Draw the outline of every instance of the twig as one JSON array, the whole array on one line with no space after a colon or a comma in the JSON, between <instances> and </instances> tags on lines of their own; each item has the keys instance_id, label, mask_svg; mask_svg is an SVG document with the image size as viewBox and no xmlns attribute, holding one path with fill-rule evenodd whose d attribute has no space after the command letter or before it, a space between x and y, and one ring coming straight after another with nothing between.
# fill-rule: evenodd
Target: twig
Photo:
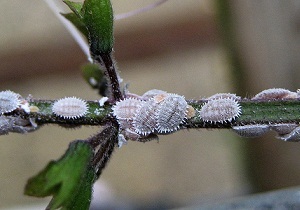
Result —
<instances>
[{"instance_id":1,"label":"twig","mask_svg":"<svg viewBox=\"0 0 300 210\"><path fill-rule=\"evenodd\" d=\"M300 123L300 101L297 99L291 99L257 100L243 99L238 101L242 111L240 116L231 122L223 123L217 123L203 122L199 115L201 108L206 101L204 100L189 100L187 101L189 105L193 106L196 111L196 115L181 126L181 128L229 128L232 126L258 124L294 123ZM19 116L24 119L28 119L29 118L35 121L38 125L51 124L91 125L94 126L102 126L113 120L111 113L111 105L100 106L98 102L94 101L86 101L89 107L89 111L85 116L75 119L67 119L54 115L51 110L54 100L40 100L32 99L30 102L30 106L35 106L40 110L37 112L33 112L29 113L17 111L5 114L5 116Z\"/></svg>"},{"instance_id":2,"label":"twig","mask_svg":"<svg viewBox=\"0 0 300 210\"><path fill-rule=\"evenodd\" d=\"M94 58L100 65L105 67L105 72L107 77L109 90L111 92L113 100L111 102L113 103L122 99L123 99L123 96L121 92L120 87L119 81L116 68L112 58L111 53L110 54L106 54L102 53L101 55L95 55L93 56Z\"/></svg>"},{"instance_id":3,"label":"twig","mask_svg":"<svg viewBox=\"0 0 300 210\"><path fill-rule=\"evenodd\" d=\"M94 136L89 139L88 140L94 148L99 147L98 151L96 152L93 160L92 163L93 168L95 168L97 178L101 175L102 171L105 167L107 164L118 141L118 131L117 126L110 126L106 128L102 131L102 132Z\"/></svg>"}]
</instances>

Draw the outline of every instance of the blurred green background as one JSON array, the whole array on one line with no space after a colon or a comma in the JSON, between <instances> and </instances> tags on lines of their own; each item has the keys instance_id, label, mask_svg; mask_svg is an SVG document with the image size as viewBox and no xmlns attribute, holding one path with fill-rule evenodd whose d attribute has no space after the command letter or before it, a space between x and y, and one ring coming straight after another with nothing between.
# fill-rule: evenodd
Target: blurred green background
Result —
<instances>
[{"instance_id":1,"label":"blurred green background","mask_svg":"<svg viewBox=\"0 0 300 210\"><path fill-rule=\"evenodd\" d=\"M198 99L220 92L238 92L242 97L251 96L266 88L279 87L295 90L299 88L300 74L300 5L298 0L279 1L211 0L171 0L156 9L115 23L115 57L124 82L130 84L129 88L130 92L141 94L150 89L156 88L183 95L188 99ZM228 130L191 130L160 137L160 141L145 143L131 142L116 151L102 176L96 185L94 202L100 205L115 205L121 207L146 206L153 208L181 207L230 198L235 196L281 188L300 184L300 145L296 143L287 143L276 140L272 132L262 138L244 139L238 137ZM47 99L56 99L66 96L76 96L88 100L100 99L96 91L91 90L81 77L80 66L86 62L85 56L69 34L43 1L33 0L22 1L20 0L0 1L1 20L0 41L0 90L10 89L24 96L31 94L36 98ZM9 207L45 204L49 199L38 199L27 197L22 194L27 179L42 169L49 160L60 158L71 140L84 139L99 131L99 127L85 127L74 130L68 130L52 125L43 127L36 132L25 135L12 134L0 137L0 208L4 209ZM131 0L123 1L111 0L117 14L139 8L154 2L154 0Z\"/></svg>"}]
</instances>

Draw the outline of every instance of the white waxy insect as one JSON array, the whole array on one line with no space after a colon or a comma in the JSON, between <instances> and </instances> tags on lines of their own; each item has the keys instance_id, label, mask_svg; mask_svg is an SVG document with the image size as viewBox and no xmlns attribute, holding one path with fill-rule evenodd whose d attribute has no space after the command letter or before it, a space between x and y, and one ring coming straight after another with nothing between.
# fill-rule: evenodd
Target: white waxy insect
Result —
<instances>
[{"instance_id":1,"label":"white waxy insect","mask_svg":"<svg viewBox=\"0 0 300 210\"><path fill-rule=\"evenodd\" d=\"M296 127L293 131L292 129L292 132L288 133L289 134L277 136L277 138L278 138L284 141L293 142L299 142L300 140L300 127Z\"/></svg>"},{"instance_id":2,"label":"white waxy insect","mask_svg":"<svg viewBox=\"0 0 300 210\"><path fill-rule=\"evenodd\" d=\"M148 97L149 96L148 100L144 102L142 106L138 109L134 117L133 121L133 125L136 133L146 136L156 131L157 129L157 113L161 106L161 102L165 100L169 94L163 91L157 90L150 90L152 91L148 91L149 93ZM157 93L156 95L154 94Z\"/></svg>"},{"instance_id":3,"label":"white waxy insect","mask_svg":"<svg viewBox=\"0 0 300 210\"><path fill-rule=\"evenodd\" d=\"M119 101L112 107L114 117L115 115L121 128L124 129L128 128L132 129L133 125L132 124L133 119L137 111L142 105L144 102L138 99L134 98L126 98L126 99Z\"/></svg>"},{"instance_id":4,"label":"white waxy insect","mask_svg":"<svg viewBox=\"0 0 300 210\"><path fill-rule=\"evenodd\" d=\"M4 91L1 91L0 94L0 113L2 114L11 112L18 108L20 105L20 99L19 101L20 95L12 91L8 90Z\"/></svg>"},{"instance_id":5,"label":"white waxy insect","mask_svg":"<svg viewBox=\"0 0 300 210\"><path fill-rule=\"evenodd\" d=\"M230 98L236 100L240 100L241 98L242 97L235 95L237 94L227 93L219 93L215 94L207 98L207 100L222 99L226 98Z\"/></svg>"},{"instance_id":6,"label":"white waxy insect","mask_svg":"<svg viewBox=\"0 0 300 210\"><path fill-rule=\"evenodd\" d=\"M241 108L239 104L236 100L229 98L222 98L218 99L210 100L203 105L200 111L200 117L201 117L203 121L207 122L216 123L223 123L227 121L229 122L233 120L241 114Z\"/></svg>"},{"instance_id":7,"label":"white waxy insect","mask_svg":"<svg viewBox=\"0 0 300 210\"><path fill-rule=\"evenodd\" d=\"M112 107L114 117L115 115L117 119L128 120L132 120L138 108L139 109L141 107L144 102L138 99L134 98L126 98L126 99L119 101Z\"/></svg>"},{"instance_id":8,"label":"white waxy insect","mask_svg":"<svg viewBox=\"0 0 300 210\"><path fill-rule=\"evenodd\" d=\"M242 137L246 137L248 138L261 136L270 130L269 126L268 125L258 124L254 124L256 125L251 125L237 126L233 126L232 128L234 132L238 134L238 135Z\"/></svg>"},{"instance_id":9,"label":"white waxy insect","mask_svg":"<svg viewBox=\"0 0 300 210\"><path fill-rule=\"evenodd\" d=\"M176 94L168 94L166 98L164 98L164 100L160 102L159 106L156 112L156 118L157 120L156 129L158 133L169 133L175 131L179 129L179 125L183 123L185 120L187 116L187 109L188 105L184 97Z\"/></svg>"},{"instance_id":10,"label":"white waxy insect","mask_svg":"<svg viewBox=\"0 0 300 210\"><path fill-rule=\"evenodd\" d=\"M149 135L149 134L154 132L156 127L156 117L155 113L156 113L159 106L159 103L156 103L154 99L151 99L142 104L144 105L137 110L137 111L134 117L133 122L133 126L135 130L135 132L144 136Z\"/></svg>"},{"instance_id":11,"label":"white waxy insect","mask_svg":"<svg viewBox=\"0 0 300 210\"><path fill-rule=\"evenodd\" d=\"M291 133L295 128L299 126L299 125L292 123L284 123L280 124L276 124L270 125L270 129L276 132L280 135L283 135Z\"/></svg>"},{"instance_id":12,"label":"white waxy insect","mask_svg":"<svg viewBox=\"0 0 300 210\"><path fill-rule=\"evenodd\" d=\"M290 91L286 89L280 88L271 88L273 89L268 89L264 90L261 92L255 95L252 99L252 100L265 99L290 99L297 98L297 93L295 92Z\"/></svg>"},{"instance_id":13,"label":"white waxy insect","mask_svg":"<svg viewBox=\"0 0 300 210\"><path fill-rule=\"evenodd\" d=\"M84 116L88 111L88 105L84 100L74 97L67 97L60 99L53 104L52 108L52 112L56 115L63 118L68 119L75 119Z\"/></svg>"}]
</instances>

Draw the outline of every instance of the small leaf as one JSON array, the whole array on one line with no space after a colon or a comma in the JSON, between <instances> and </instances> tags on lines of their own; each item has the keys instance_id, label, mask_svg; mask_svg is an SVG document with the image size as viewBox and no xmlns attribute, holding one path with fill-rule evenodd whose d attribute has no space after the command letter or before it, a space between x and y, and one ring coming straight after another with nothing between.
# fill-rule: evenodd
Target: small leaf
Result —
<instances>
[{"instance_id":1,"label":"small leaf","mask_svg":"<svg viewBox=\"0 0 300 210\"><path fill-rule=\"evenodd\" d=\"M100 55L104 53L109 53L112 51L113 43L113 13L112 6L110 0L85 0L83 4L82 10L83 21L89 33L90 50L93 55Z\"/></svg>"},{"instance_id":2,"label":"small leaf","mask_svg":"<svg viewBox=\"0 0 300 210\"><path fill-rule=\"evenodd\" d=\"M81 210L89 209L92 193L92 187L95 177L95 173L90 164L93 157L93 151L91 147L87 142L81 141L75 141L70 144L68 149L64 155L59 160L50 162L39 174L28 180L25 190L26 195L38 197L44 197L53 195L53 197L47 208L51 210L59 208L66 209L83 209Z\"/></svg>"},{"instance_id":3,"label":"small leaf","mask_svg":"<svg viewBox=\"0 0 300 210\"><path fill-rule=\"evenodd\" d=\"M63 0L63 1L74 13L77 17L81 19L83 18L81 10L82 10L83 3L79 2L74 2L66 0Z\"/></svg>"},{"instance_id":4,"label":"small leaf","mask_svg":"<svg viewBox=\"0 0 300 210\"><path fill-rule=\"evenodd\" d=\"M77 15L73 13L69 13L65 14L61 13L61 15L62 15L74 25L87 39L88 37L88 33L87 28L86 28L84 23L83 23L82 19L78 18L78 16Z\"/></svg>"},{"instance_id":5,"label":"small leaf","mask_svg":"<svg viewBox=\"0 0 300 210\"><path fill-rule=\"evenodd\" d=\"M101 96L106 96L107 94L107 81L104 75L104 73L99 67L99 65L93 64L86 64L82 66L82 72L83 76L87 83L89 83L92 88L95 89L99 89L99 94L103 95Z\"/></svg>"},{"instance_id":6,"label":"small leaf","mask_svg":"<svg viewBox=\"0 0 300 210\"><path fill-rule=\"evenodd\" d=\"M103 79L104 75L103 71L99 68L99 65L95 64L86 64L81 67L82 69L82 74L84 78L93 88L97 88L99 83Z\"/></svg>"}]
</instances>

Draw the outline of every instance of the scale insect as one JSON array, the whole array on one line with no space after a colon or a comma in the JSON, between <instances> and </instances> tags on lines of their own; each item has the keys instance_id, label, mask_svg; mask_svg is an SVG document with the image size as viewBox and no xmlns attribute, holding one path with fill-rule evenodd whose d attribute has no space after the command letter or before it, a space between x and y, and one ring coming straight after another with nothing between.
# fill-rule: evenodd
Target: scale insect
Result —
<instances>
[{"instance_id":1,"label":"scale insect","mask_svg":"<svg viewBox=\"0 0 300 210\"><path fill-rule=\"evenodd\" d=\"M241 108L239 104L235 99L231 98L218 98L216 99L210 100L203 105L200 111L200 115L201 119L205 122L217 123L221 123L230 122L239 116L240 116L241 112Z\"/></svg>"},{"instance_id":2,"label":"scale insect","mask_svg":"<svg viewBox=\"0 0 300 210\"><path fill-rule=\"evenodd\" d=\"M270 129L269 125L259 124L255 124L253 125L235 126L232 127L233 131L239 135L239 136L249 138L257 137L261 136L270 130Z\"/></svg>"},{"instance_id":3,"label":"scale insect","mask_svg":"<svg viewBox=\"0 0 300 210\"><path fill-rule=\"evenodd\" d=\"M8 90L4 91L1 91L0 94L0 112L1 114L8 113L13 111L19 107L21 102L20 101L20 95L12 91Z\"/></svg>"},{"instance_id":4,"label":"scale insect","mask_svg":"<svg viewBox=\"0 0 300 210\"><path fill-rule=\"evenodd\" d=\"M159 104L155 102L155 101L152 97L151 99L145 102L137 111L133 119L133 125L135 132L144 136L146 136L150 134L155 132L156 126L156 118L155 114L159 106Z\"/></svg>"},{"instance_id":5,"label":"scale insect","mask_svg":"<svg viewBox=\"0 0 300 210\"><path fill-rule=\"evenodd\" d=\"M272 89L267 89L262 91L254 96L252 99L252 100L267 99L288 99L297 98L298 96L296 92L293 92L286 89L280 88L270 88Z\"/></svg>"},{"instance_id":6,"label":"scale insect","mask_svg":"<svg viewBox=\"0 0 300 210\"><path fill-rule=\"evenodd\" d=\"M156 129L158 133L168 133L173 132L179 129L180 124L182 124L186 119L187 115L187 111L188 105L184 97L176 94L168 94L166 98L161 102L157 110L156 115Z\"/></svg>"},{"instance_id":7,"label":"scale insect","mask_svg":"<svg viewBox=\"0 0 300 210\"><path fill-rule=\"evenodd\" d=\"M61 99L60 99L53 104L52 108L52 112L56 115L63 118L68 119L74 119L79 118L83 116L88 113L88 105L84 100L74 97L66 97Z\"/></svg>"}]
</instances>

